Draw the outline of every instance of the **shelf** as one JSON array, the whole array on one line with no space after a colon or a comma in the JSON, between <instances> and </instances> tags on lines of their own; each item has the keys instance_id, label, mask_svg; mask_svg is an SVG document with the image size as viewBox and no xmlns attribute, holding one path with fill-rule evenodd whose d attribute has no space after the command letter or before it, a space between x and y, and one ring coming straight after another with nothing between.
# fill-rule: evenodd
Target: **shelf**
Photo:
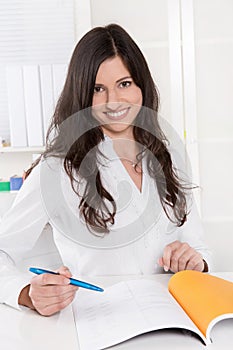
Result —
<instances>
[{"instance_id":1,"label":"shelf","mask_svg":"<svg viewBox=\"0 0 233 350\"><path fill-rule=\"evenodd\" d=\"M39 147L0 147L0 153L32 153L42 153L45 149L45 147L41 146Z\"/></svg>"},{"instance_id":2,"label":"shelf","mask_svg":"<svg viewBox=\"0 0 233 350\"><path fill-rule=\"evenodd\" d=\"M2 195L6 196L7 195L11 196L14 195L18 195L16 194L20 191L16 190L18 191L0 191L0 197Z\"/></svg>"}]
</instances>

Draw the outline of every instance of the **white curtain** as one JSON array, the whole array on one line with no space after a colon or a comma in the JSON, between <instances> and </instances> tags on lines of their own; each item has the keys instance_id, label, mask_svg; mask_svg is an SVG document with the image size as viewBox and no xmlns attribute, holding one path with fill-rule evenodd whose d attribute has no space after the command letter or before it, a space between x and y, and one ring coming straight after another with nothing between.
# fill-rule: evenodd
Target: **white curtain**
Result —
<instances>
[{"instance_id":1,"label":"white curtain","mask_svg":"<svg viewBox=\"0 0 233 350\"><path fill-rule=\"evenodd\" d=\"M9 129L9 121L7 100L6 75L6 65L13 64L46 64L67 63L69 59L74 46L74 7L73 0L1 0L0 5L0 100L0 136L4 139L9 139L10 132Z\"/></svg>"}]
</instances>

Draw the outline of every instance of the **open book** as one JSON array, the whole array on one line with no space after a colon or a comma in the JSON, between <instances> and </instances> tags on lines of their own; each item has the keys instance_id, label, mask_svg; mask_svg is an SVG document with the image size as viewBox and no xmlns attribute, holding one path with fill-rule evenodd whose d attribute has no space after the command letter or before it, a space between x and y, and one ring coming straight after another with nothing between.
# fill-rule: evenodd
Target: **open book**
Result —
<instances>
[{"instance_id":1,"label":"open book","mask_svg":"<svg viewBox=\"0 0 233 350\"><path fill-rule=\"evenodd\" d=\"M233 283L221 278L199 272L186 270L175 274L170 278L167 289L162 282L147 279L133 280L121 282L105 289L104 293L95 293L82 290L79 291L73 307L80 346L80 350L100 350L124 341L140 334L156 330L168 328L179 328L188 330L193 332L200 336L204 343L207 344L211 342L210 333L214 325L221 320L228 318L233 318Z\"/></svg>"}]
</instances>

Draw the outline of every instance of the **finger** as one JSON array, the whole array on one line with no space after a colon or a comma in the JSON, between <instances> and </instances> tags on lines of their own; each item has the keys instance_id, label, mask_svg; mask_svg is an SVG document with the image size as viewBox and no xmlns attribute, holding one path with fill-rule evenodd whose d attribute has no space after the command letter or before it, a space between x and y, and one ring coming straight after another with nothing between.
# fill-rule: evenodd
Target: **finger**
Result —
<instances>
[{"instance_id":1,"label":"finger","mask_svg":"<svg viewBox=\"0 0 233 350\"><path fill-rule=\"evenodd\" d=\"M45 287L37 287L30 286L29 292L29 296L31 299L33 305L38 312L42 310L46 307L54 304L58 304L63 302L67 299L74 298L75 294L78 289L78 287L74 286L70 286L69 290L68 288L66 292L66 293L53 295L49 293L51 292L51 286ZM46 290L47 294L41 294L40 291ZM58 290L61 289L61 286L55 286L53 287L58 287Z\"/></svg>"},{"instance_id":2,"label":"finger","mask_svg":"<svg viewBox=\"0 0 233 350\"><path fill-rule=\"evenodd\" d=\"M30 292L29 296L32 298L46 298L55 297L59 295L64 295L70 292L75 292L79 289L78 288L77 286L69 285L42 285L44 286L38 285L33 285L33 283L30 287L29 294Z\"/></svg>"},{"instance_id":3,"label":"finger","mask_svg":"<svg viewBox=\"0 0 233 350\"><path fill-rule=\"evenodd\" d=\"M178 249L176 249L173 253L171 257L171 268L173 272L177 272L183 270L185 270L187 264L189 260L193 254L193 249L186 243L181 243Z\"/></svg>"},{"instance_id":4,"label":"finger","mask_svg":"<svg viewBox=\"0 0 233 350\"><path fill-rule=\"evenodd\" d=\"M159 266L164 267L164 263L162 257L160 257L157 261L157 263Z\"/></svg>"},{"instance_id":5,"label":"finger","mask_svg":"<svg viewBox=\"0 0 233 350\"><path fill-rule=\"evenodd\" d=\"M194 254L194 253L192 249L189 250L184 252L180 257L178 261L178 271L182 271L188 269L188 265L193 258Z\"/></svg>"},{"instance_id":6,"label":"finger","mask_svg":"<svg viewBox=\"0 0 233 350\"><path fill-rule=\"evenodd\" d=\"M64 275L60 275L45 273L40 275L39 275L31 279L30 284L35 285L39 285L43 286L48 285L68 285L70 282L69 278L62 276Z\"/></svg>"},{"instance_id":7,"label":"finger","mask_svg":"<svg viewBox=\"0 0 233 350\"><path fill-rule=\"evenodd\" d=\"M173 252L179 248L181 244L181 242L177 241L175 241L169 244L164 248L163 257L162 257L164 265L164 270L167 271L171 268L171 258L173 254Z\"/></svg>"},{"instance_id":8,"label":"finger","mask_svg":"<svg viewBox=\"0 0 233 350\"><path fill-rule=\"evenodd\" d=\"M47 306L55 304L60 303L71 297L74 297L76 293L76 290L71 290L73 291L68 291L67 293L55 295L56 296L43 296L36 294L35 295L35 296L32 295L31 298L33 302L33 304L36 308L40 308L47 307ZM32 294L34 293L30 293Z\"/></svg>"},{"instance_id":9,"label":"finger","mask_svg":"<svg viewBox=\"0 0 233 350\"><path fill-rule=\"evenodd\" d=\"M74 297L74 295L73 295L68 298L64 300L61 302L44 306L36 308L39 313L44 316L49 316L54 314L58 312L66 307L73 301Z\"/></svg>"},{"instance_id":10,"label":"finger","mask_svg":"<svg viewBox=\"0 0 233 350\"><path fill-rule=\"evenodd\" d=\"M162 259L163 263L164 270L167 271L170 269L171 259L172 249L169 245L165 247L164 250Z\"/></svg>"},{"instance_id":11,"label":"finger","mask_svg":"<svg viewBox=\"0 0 233 350\"><path fill-rule=\"evenodd\" d=\"M191 270L195 270L200 271L202 272L204 268L204 262L202 258L201 254L200 254L195 251L194 255L191 257L186 267L186 269Z\"/></svg>"}]
</instances>

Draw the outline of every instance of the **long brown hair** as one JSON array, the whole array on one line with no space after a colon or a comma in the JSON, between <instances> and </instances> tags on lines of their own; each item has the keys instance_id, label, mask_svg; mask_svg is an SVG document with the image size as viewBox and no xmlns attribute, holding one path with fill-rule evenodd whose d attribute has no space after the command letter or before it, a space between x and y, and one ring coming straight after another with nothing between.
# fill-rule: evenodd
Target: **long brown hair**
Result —
<instances>
[{"instance_id":1,"label":"long brown hair","mask_svg":"<svg viewBox=\"0 0 233 350\"><path fill-rule=\"evenodd\" d=\"M185 222L187 214L187 205L185 193L185 187L178 178L173 168L171 157L166 145L165 138L158 121L159 97L155 84L152 78L146 61L138 46L123 28L115 24L111 24L104 27L97 27L89 31L79 42L75 48L69 65L68 72L64 87L57 104L53 118L47 134L46 147L43 157L54 156L64 158L64 167L70 179L73 190L78 194L76 183L75 174L86 180L86 187L79 206L80 212L89 228L96 231L109 232L110 227L113 223L117 208L113 196L102 186L101 175L97 167L97 151L92 152L92 158L90 162L86 162L87 168L81 167L82 160L105 138L101 128L94 119L87 114L92 102L97 72L101 63L108 59L119 55L135 83L141 90L143 98L143 105L148 112L146 117L144 108L139 112L133 130L135 140L142 145L144 149L148 150L147 165L150 176L155 179L163 209L170 220L180 226ZM74 116L69 124L69 134L63 126L65 122L70 116ZM75 134L75 130L88 130L84 132L79 132L80 138ZM80 114L82 110L86 118ZM28 174L35 165L29 169ZM143 152L139 156L143 156Z\"/></svg>"}]
</instances>

